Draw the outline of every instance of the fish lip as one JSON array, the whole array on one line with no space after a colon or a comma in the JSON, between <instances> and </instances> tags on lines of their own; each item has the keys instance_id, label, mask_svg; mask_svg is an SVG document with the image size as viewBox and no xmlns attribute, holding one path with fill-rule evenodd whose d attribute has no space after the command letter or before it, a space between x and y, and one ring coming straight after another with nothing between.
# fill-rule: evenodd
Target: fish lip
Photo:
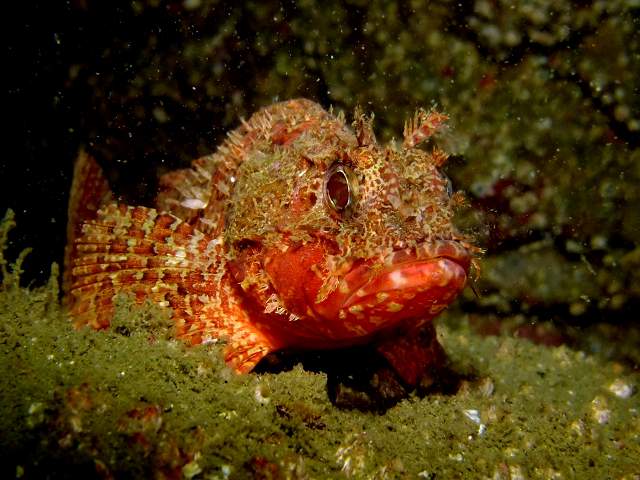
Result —
<instances>
[{"instance_id":1,"label":"fish lip","mask_svg":"<svg viewBox=\"0 0 640 480\"><path fill-rule=\"evenodd\" d=\"M469 271L472 256L471 252L458 241L454 240L442 240L439 239L420 243L414 247L409 247L401 249L395 250L386 256L383 262L385 266L400 265L398 264L424 260L434 260L438 258L446 258L456 263L462 267L466 273Z\"/></svg>"},{"instance_id":2,"label":"fish lip","mask_svg":"<svg viewBox=\"0 0 640 480\"><path fill-rule=\"evenodd\" d=\"M347 283L343 289L349 292L342 304L342 308L348 308L361 300L360 292L382 275L389 274L395 271L399 271L405 266L417 266L421 264L429 264L436 263L441 259L446 260L447 268L454 270L458 269L463 270L455 274L467 276L470 267L472 256L471 252L459 242L454 240L436 240L428 242L423 242L414 247L409 247L393 251L385 257L382 262L367 262L355 268L344 276L343 281ZM376 265L382 265L381 269L376 269Z\"/></svg>"}]
</instances>

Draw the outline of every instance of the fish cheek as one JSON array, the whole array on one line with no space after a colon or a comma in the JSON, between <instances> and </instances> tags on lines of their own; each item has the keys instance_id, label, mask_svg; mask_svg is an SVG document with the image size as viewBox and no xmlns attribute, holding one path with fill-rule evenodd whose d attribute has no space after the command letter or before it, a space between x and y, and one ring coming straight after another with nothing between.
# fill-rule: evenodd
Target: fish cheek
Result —
<instances>
[{"instance_id":1,"label":"fish cheek","mask_svg":"<svg viewBox=\"0 0 640 480\"><path fill-rule=\"evenodd\" d=\"M249 240L244 240L235 245L235 257L227 263L227 267L237 283L241 285L252 283L251 279L256 277L259 273L260 265L260 261L263 249L259 243Z\"/></svg>"},{"instance_id":2,"label":"fish cheek","mask_svg":"<svg viewBox=\"0 0 640 480\"><path fill-rule=\"evenodd\" d=\"M308 292L317 292L322 284L322 280L314 273L316 265L321 264L326 257L327 251L322 242L310 242L298 247L291 247L285 252L275 249L267 252L263 263L264 269L269 277L279 299L290 313L293 313L302 318L308 316L311 307L309 298L315 298Z\"/></svg>"}]
</instances>

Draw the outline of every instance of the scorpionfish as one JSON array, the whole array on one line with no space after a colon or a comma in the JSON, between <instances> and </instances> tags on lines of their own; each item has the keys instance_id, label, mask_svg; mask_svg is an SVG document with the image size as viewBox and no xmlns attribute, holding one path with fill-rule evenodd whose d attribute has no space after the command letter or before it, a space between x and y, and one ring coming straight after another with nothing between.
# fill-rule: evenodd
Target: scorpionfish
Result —
<instances>
[{"instance_id":1,"label":"scorpionfish","mask_svg":"<svg viewBox=\"0 0 640 480\"><path fill-rule=\"evenodd\" d=\"M431 321L463 290L477 248L451 224L455 208L463 200L462 193L452 193L449 180L439 171L448 154L427 140L445 127L447 116L436 111L420 110L405 123L403 141L380 146L372 129L372 119L357 109L351 128L344 118L306 99L296 99L264 107L230 133L215 153L195 160L190 168L171 172L161 177L155 208L117 204L95 159L82 151L76 161L70 204L64 287L74 325L107 328L114 310L114 297L120 293L132 294L139 304L147 300L171 309L177 336L192 344L226 341L225 360L236 372L250 372L265 355L277 350L326 349L372 343L407 384L415 384L423 371L435 361L439 346Z\"/></svg>"}]
</instances>

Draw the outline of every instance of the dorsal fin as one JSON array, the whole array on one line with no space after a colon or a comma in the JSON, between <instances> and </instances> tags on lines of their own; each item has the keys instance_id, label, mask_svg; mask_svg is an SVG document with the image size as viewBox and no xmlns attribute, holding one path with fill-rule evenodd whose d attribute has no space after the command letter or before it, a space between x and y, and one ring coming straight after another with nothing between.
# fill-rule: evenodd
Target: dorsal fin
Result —
<instances>
[{"instance_id":1,"label":"dorsal fin","mask_svg":"<svg viewBox=\"0 0 640 480\"><path fill-rule=\"evenodd\" d=\"M408 119L405 123L403 135L404 136L403 145L406 148L412 148L417 146L430 137L436 132L444 127L448 119L447 115L438 112L434 110L427 111L421 108L416 112L412 118Z\"/></svg>"},{"instance_id":2,"label":"dorsal fin","mask_svg":"<svg viewBox=\"0 0 640 480\"><path fill-rule=\"evenodd\" d=\"M308 123L309 117L328 115L317 104L305 99L294 99L265 107L256 113L234 130L228 133L227 138L218 148L216 152L193 161L191 168L165 174L160 179L160 192L156 200L156 210L169 212L195 226L203 233L217 236L223 232L225 213L240 166L245 159L245 155L261 142L271 145L279 144L286 139L291 140L292 136L299 134L300 127ZM279 124L284 130L275 128Z\"/></svg>"},{"instance_id":3,"label":"dorsal fin","mask_svg":"<svg viewBox=\"0 0 640 480\"><path fill-rule=\"evenodd\" d=\"M93 157L81 148L75 162L68 206L67 231L67 239L64 258L63 291L67 296L71 281L71 273L72 260L75 255L75 241L82 233L82 223L96 219L99 208L113 201L113 196L106 178L101 168Z\"/></svg>"},{"instance_id":4,"label":"dorsal fin","mask_svg":"<svg viewBox=\"0 0 640 480\"><path fill-rule=\"evenodd\" d=\"M361 147L376 144L376 138L373 129L373 125L374 115L372 114L368 117L363 113L362 109L359 105L355 107L353 126L356 134L358 145Z\"/></svg>"}]
</instances>

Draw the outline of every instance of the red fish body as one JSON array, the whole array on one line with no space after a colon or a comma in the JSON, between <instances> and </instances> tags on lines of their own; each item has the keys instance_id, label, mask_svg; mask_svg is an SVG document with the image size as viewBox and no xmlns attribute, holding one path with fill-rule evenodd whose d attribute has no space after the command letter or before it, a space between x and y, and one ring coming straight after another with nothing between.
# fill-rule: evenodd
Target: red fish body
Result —
<instances>
[{"instance_id":1,"label":"red fish body","mask_svg":"<svg viewBox=\"0 0 640 480\"><path fill-rule=\"evenodd\" d=\"M324 349L373 342L407 383L414 384L433 358L438 346L430 321L463 290L474 249L450 222L459 196L448 191L447 179L438 170L447 157L437 146L427 152L417 146L444 126L445 115L421 111L405 125L403 145L378 145L369 119L357 111L351 130L340 115L333 115L311 101L300 99L279 103L260 110L230 135L214 154L195 160L191 168L164 175L155 208L110 204L110 192L95 161L83 153L78 160L71 197L65 283L71 314L76 324L102 328L109 325L116 293L131 293L140 302L149 300L172 309L179 337L195 344L220 339L227 340L225 359L237 372L248 372L269 352L284 349Z\"/></svg>"}]
</instances>

